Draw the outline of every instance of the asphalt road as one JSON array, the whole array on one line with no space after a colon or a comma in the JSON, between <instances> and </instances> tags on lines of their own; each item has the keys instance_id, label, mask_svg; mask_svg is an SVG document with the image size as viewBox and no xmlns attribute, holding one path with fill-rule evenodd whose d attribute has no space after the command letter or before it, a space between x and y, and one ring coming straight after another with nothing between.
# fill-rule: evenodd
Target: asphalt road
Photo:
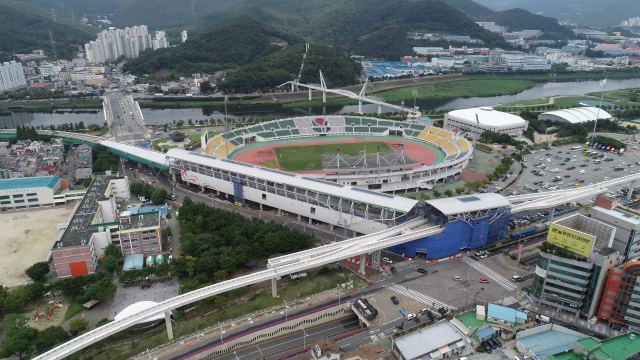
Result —
<instances>
[{"instance_id":1,"label":"asphalt road","mask_svg":"<svg viewBox=\"0 0 640 360\"><path fill-rule=\"evenodd\" d=\"M115 95L111 95L107 97L109 124L113 126L113 132L117 141L130 143L134 145L141 146L145 142L143 131L139 121L136 119L135 112L134 103L131 102L129 97Z\"/></svg>"}]
</instances>

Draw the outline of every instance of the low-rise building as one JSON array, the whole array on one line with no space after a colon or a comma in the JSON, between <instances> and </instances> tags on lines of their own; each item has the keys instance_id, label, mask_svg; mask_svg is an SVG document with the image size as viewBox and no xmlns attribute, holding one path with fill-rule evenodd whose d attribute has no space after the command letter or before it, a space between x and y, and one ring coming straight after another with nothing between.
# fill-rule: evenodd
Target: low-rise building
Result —
<instances>
[{"instance_id":1,"label":"low-rise building","mask_svg":"<svg viewBox=\"0 0 640 360\"><path fill-rule=\"evenodd\" d=\"M561 352L551 355L547 355L546 359L551 360L589 360L593 359L602 360L630 360L637 359L640 352L640 333L636 332L632 332L609 338L604 340L600 340L590 337L578 340L574 343L573 350Z\"/></svg>"},{"instance_id":2,"label":"low-rise building","mask_svg":"<svg viewBox=\"0 0 640 360\"><path fill-rule=\"evenodd\" d=\"M463 356L471 353L473 349L467 338L463 335L451 324L445 320L441 320L435 324L401 337L393 339L392 348L392 352L401 360L427 359L436 360L447 358L451 356Z\"/></svg>"},{"instance_id":3,"label":"low-rise building","mask_svg":"<svg viewBox=\"0 0 640 360\"><path fill-rule=\"evenodd\" d=\"M55 207L54 195L60 187L61 179L56 176L41 177L8 179L0 180L0 211L8 211L29 209L47 207Z\"/></svg>"},{"instance_id":4,"label":"low-rise building","mask_svg":"<svg viewBox=\"0 0 640 360\"><path fill-rule=\"evenodd\" d=\"M531 358L535 360L544 360L546 356L573 349L575 342L587 336L579 332L568 329L557 324L550 323L530 329L519 331L516 335L516 349L522 354L525 359Z\"/></svg>"},{"instance_id":5,"label":"low-rise building","mask_svg":"<svg viewBox=\"0 0 640 360\"><path fill-rule=\"evenodd\" d=\"M48 166L43 166L38 169L35 174L36 177L57 176L58 178L60 175L60 168L54 166L46 165Z\"/></svg>"}]
</instances>

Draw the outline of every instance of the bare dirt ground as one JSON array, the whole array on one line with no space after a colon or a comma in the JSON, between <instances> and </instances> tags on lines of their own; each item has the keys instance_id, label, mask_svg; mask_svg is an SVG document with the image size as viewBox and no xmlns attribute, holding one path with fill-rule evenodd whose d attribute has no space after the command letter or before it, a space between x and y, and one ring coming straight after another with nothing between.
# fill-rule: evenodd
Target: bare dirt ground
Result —
<instances>
[{"instance_id":1,"label":"bare dirt ground","mask_svg":"<svg viewBox=\"0 0 640 360\"><path fill-rule=\"evenodd\" d=\"M481 180L483 180L487 178L487 174L470 171L462 171L460 175L460 179L467 183L470 182Z\"/></svg>"},{"instance_id":2,"label":"bare dirt ground","mask_svg":"<svg viewBox=\"0 0 640 360\"><path fill-rule=\"evenodd\" d=\"M44 260L59 232L56 225L66 220L73 209L72 206L58 208L20 212L0 213L0 265L0 284L14 286L29 280L24 271L33 264Z\"/></svg>"}]
</instances>

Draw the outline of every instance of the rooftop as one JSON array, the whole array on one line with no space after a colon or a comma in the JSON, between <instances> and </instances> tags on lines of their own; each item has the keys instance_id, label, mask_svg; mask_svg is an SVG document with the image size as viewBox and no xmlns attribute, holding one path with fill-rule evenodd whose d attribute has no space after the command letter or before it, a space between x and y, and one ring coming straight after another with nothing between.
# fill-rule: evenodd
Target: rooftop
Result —
<instances>
[{"instance_id":1,"label":"rooftop","mask_svg":"<svg viewBox=\"0 0 640 360\"><path fill-rule=\"evenodd\" d=\"M609 113L604 110L599 109L595 107L587 106L583 107L569 109L565 109L546 112L539 114L538 119L546 119L552 116L556 116L561 118L568 122L573 123L581 123L591 121L598 119L609 119L612 117Z\"/></svg>"},{"instance_id":2,"label":"rooftop","mask_svg":"<svg viewBox=\"0 0 640 360\"><path fill-rule=\"evenodd\" d=\"M448 352L449 350L446 345L463 341L463 337L457 329L446 320L441 320L435 324L396 339L394 342L397 347L407 359L412 359L422 355L431 353L444 347Z\"/></svg>"},{"instance_id":3,"label":"rooftop","mask_svg":"<svg viewBox=\"0 0 640 360\"><path fill-rule=\"evenodd\" d=\"M466 121L476 123L476 114L481 125L490 126L511 126L524 125L526 122L521 117L507 113L494 110L493 108L487 107L478 107L476 108L462 109L449 112L447 116L457 118Z\"/></svg>"},{"instance_id":4,"label":"rooftop","mask_svg":"<svg viewBox=\"0 0 640 360\"><path fill-rule=\"evenodd\" d=\"M592 338L587 338L577 341L586 348L593 348L598 343L602 343L601 347L591 353L603 359L618 360L625 359L640 352L640 333L636 332L624 334L615 337L600 341ZM573 351L566 352L561 352L551 355L547 355L547 359L552 360L583 360L583 354L579 354ZM636 335L633 341L630 337L630 334Z\"/></svg>"},{"instance_id":5,"label":"rooftop","mask_svg":"<svg viewBox=\"0 0 640 360\"><path fill-rule=\"evenodd\" d=\"M7 179L0 180L0 190L19 189L23 188L38 187L48 187L53 189L58 182L60 182L60 178L56 176L47 176L45 177L33 177L29 178Z\"/></svg>"},{"instance_id":6,"label":"rooftop","mask_svg":"<svg viewBox=\"0 0 640 360\"><path fill-rule=\"evenodd\" d=\"M505 207L510 205L509 201L502 195L491 193L481 193L472 195L438 199L425 201L428 204L434 207L445 215L457 214L462 212L466 212L484 210Z\"/></svg>"},{"instance_id":7,"label":"rooftop","mask_svg":"<svg viewBox=\"0 0 640 360\"><path fill-rule=\"evenodd\" d=\"M126 255L124 261L123 267L123 271L138 269L139 269L143 268L144 264L144 255L142 254L132 254L130 255Z\"/></svg>"},{"instance_id":8,"label":"rooftop","mask_svg":"<svg viewBox=\"0 0 640 360\"><path fill-rule=\"evenodd\" d=\"M532 335L522 337L518 336L518 341L538 356L538 358L543 359L545 355L549 355L563 351L572 350L575 342L580 340L580 336L570 334L563 331L552 330L543 331ZM558 327L558 324L553 324L552 327Z\"/></svg>"},{"instance_id":9,"label":"rooftop","mask_svg":"<svg viewBox=\"0 0 640 360\"><path fill-rule=\"evenodd\" d=\"M527 319L527 315L524 313L511 308L489 303L488 306L487 316L492 318L501 320L513 323L515 324L516 318Z\"/></svg>"}]
</instances>

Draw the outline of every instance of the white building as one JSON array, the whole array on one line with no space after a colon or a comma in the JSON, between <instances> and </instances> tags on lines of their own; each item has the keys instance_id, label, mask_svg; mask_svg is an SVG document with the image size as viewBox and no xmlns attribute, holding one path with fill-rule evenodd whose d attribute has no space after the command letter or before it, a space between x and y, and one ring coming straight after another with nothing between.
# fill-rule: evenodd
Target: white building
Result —
<instances>
[{"instance_id":1,"label":"white building","mask_svg":"<svg viewBox=\"0 0 640 360\"><path fill-rule=\"evenodd\" d=\"M83 82L87 80L94 79L100 79L104 78L104 75L93 74L86 71L84 72L80 72L71 74L71 81L78 82Z\"/></svg>"},{"instance_id":2,"label":"white building","mask_svg":"<svg viewBox=\"0 0 640 360\"><path fill-rule=\"evenodd\" d=\"M181 32L181 39L183 43L187 40L187 30L185 30Z\"/></svg>"},{"instance_id":3,"label":"white building","mask_svg":"<svg viewBox=\"0 0 640 360\"><path fill-rule=\"evenodd\" d=\"M445 115L443 128L454 132L456 129L467 130L473 132L477 131L479 136L485 130L508 134L512 136L519 136L528 128L528 122L518 116L503 112L497 111L490 107L480 107L478 108L471 108L451 111Z\"/></svg>"},{"instance_id":4,"label":"white building","mask_svg":"<svg viewBox=\"0 0 640 360\"><path fill-rule=\"evenodd\" d=\"M550 70L551 66L550 62L546 58L540 57L532 57L526 56L522 54L506 54L502 56L502 64L507 66L510 70L514 71L543 70Z\"/></svg>"},{"instance_id":5,"label":"white building","mask_svg":"<svg viewBox=\"0 0 640 360\"><path fill-rule=\"evenodd\" d=\"M452 324L445 320L440 321L423 329L392 340L392 352L401 360L411 360L426 359L437 360L452 357L458 358L459 357L473 353L473 348L470 344L470 340L457 329Z\"/></svg>"},{"instance_id":6,"label":"white building","mask_svg":"<svg viewBox=\"0 0 640 360\"><path fill-rule=\"evenodd\" d=\"M145 25L122 29L117 29L112 27L97 34L97 39L85 45L86 56L89 63L95 64L114 61L120 57L131 58L135 58L143 51L149 48L153 47L151 38Z\"/></svg>"},{"instance_id":7,"label":"white building","mask_svg":"<svg viewBox=\"0 0 640 360\"><path fill-rule=\"evenodd\" d=\"M27 83L21 63L11 61L0 64L0 92L11 91L27 87Z\"/></svg>"},{"instance_id":8,"label":"white building","mask_svg":"<svg viewBox=\"0 0 640 360\"><path fill-rule=\"evenodd\" d=\"M160 48L167 48L169 45L167 40L165 36L165 32L163 31L156 31L155 34L155 38L152 42L153 50L156 50Z\"/></svg>"},{"instance_id":9,"label":"white building","mask_svg":"<svg viewBox=\"0 0 640 360\"><path fill-rule=\"evenodd\" d=\"M539 114L537 119L545 120L559 121L573 123L582 123L596 120L597 119L611 119L612 116L606 111L596 107L584 106L584 107L556 110Z\"/></svg>"}]
</instances>

